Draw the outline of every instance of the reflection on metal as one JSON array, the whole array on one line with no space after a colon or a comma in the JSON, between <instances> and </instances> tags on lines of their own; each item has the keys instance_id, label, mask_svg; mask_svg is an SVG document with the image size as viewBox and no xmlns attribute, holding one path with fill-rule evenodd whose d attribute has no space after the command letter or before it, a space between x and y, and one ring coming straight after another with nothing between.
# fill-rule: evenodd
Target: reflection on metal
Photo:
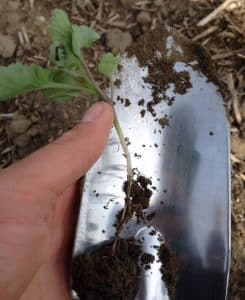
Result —
<instances>
[{"instance_id":1,"label":"reflection on metal","mask_svg":"<svg viewBox=\"0 0 245 300\"><path fill-rule=\"evenodd\" d=\"M174 87L170 85L166 95L176 97L172 106L162 102L154 107L157 116L153 118L148 110L142 119L140 111L144 108L138 105L138 100L145 99L145 104L152 100L151 85L144 82L143 77L147 76L147 68L140 68L136 57L129 58L124 56L121 63L123 70L115 76L121 80L121 87L113 89L112 94L119 120L130 143L129 148L134 166L144 175L151 178L155 187L148 212L155 211L155 215L148 225L154 227L156 230L177 254L178 282L176 299L189 300L212 300L225 299L229 265L230 241L230 216L229 201L230 197L229 174L229 135L222 98L213 84L198 70L196 61L188 64L178 60L174 66L177 73L186 69L189 73L192 86L184 95L174 94ZM82 253L88 248L112 238L115 233L116 214L123 208L124 202L123 183L126 178L126 163L114 129L112 130L108 144L101 157L86 176L75 242L74 255ZM157 262L152 265L151 272L144 270L137 299L153 300L168 299L166 288L159 271L159 266ZM143 249L147 252L155 252L153 246L160 242L150 235L145 224L138 224L134 218L122 230L122 237L134 236L139 239L144 236ZM170 123L168 127L163 128L154 119L159 118L168 115ZM127 107L116 98L130 99L131 105Z\"/></svg>"}]
</instances>

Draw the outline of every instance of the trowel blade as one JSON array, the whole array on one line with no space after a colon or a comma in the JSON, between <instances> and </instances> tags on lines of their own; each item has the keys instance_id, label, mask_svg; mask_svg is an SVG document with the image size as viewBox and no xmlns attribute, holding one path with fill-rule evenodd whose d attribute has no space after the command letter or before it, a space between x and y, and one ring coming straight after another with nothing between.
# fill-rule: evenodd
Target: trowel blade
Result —
<instances>
[{"instance_id":1,"label":"trowel blade","mask_svg":"<svg viewBox=\"0 0 245 300\"><path fill-rule=\"evenodd\" d=\"M171 83L165 93L170 97L175 97L172 106L163 101L154 107L156 114L155 118L147 109L147 105L152 99L152 86L144 80L148 73L147 67L141 67L136 57L124 55L121 61L121 71L114 77L121 82L120 87L112 86L112 96L120 123L128 140L133 166L146 177L150 177L155 187L148 212L155 212L154 216L149 222L176 253L176 265L178 276L177 287L175 299L188 300L207 299L212 300L225 299L226 295L229 269L230 241L230 176L229 153L229 131L222 97L214 83L210 82L201 69L197 60L193 57L193 62L187 64L179 54L173 66L177 72L188 71L192 85L185 94L176 94ZM74 250L74 256L84 252L89 247L113 238L115 231L116 214L123 208L125 195L122 188L126 175L126 162L114 128L113 128L106 148L100 158L86 176L82 197ZM162 280L157 263L150 272L143 272L137 299L157 300L169 298L165 284ZM122 233L122 237L134 236L136 238L144 233L144 248L149 249L154 243L153 239L134 218ZM168 32L176 47L183 51L181 42L176 32ZM170 125L163 128L156 120L166 115ZM119 99L129 99L130 105L125 107L125 101ZM144 98L144 107L137 103ZM142 118L142 109L147 110Z\"/></svg>"}]
</instances>

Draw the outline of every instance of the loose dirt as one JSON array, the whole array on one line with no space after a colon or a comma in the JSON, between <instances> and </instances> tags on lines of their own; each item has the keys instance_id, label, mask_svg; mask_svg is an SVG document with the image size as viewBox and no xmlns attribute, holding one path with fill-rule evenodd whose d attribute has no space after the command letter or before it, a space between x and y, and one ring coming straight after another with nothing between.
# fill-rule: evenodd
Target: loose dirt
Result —
<instances>
[{"instance_id":1,"label":"loose dirt","mask_svg":"<svg viewBox=\"0 0 245 300\"><path fill-rule=\"evenodd\" d=\"M112 248L113 242L106 244L98 249L84 254L75 258L72 265L73 287L81 299L86 300L111 300L115 299L128 300L133 300L137 294L139 283L140 269L138 265L138 259L140 255L140 246L134 239L124 240L119 239L117 244L115 254L112 256Z\"/></svg>"},{"instance_id":2,"label":"loose dirt","mask_svg":"<svg viewBox=\"0 0 245 300\"><path fill-rule=\"evenodd\" d=\"M160 270L162 274L162 278L166 284L168 291L170 299L174 299L176 291L177 279L177 271L175 267L176 263L175 262L175 255L166 244L162 244L159 249L158 252L159 257L162 264Z\"/></svg>"}]
</instances>

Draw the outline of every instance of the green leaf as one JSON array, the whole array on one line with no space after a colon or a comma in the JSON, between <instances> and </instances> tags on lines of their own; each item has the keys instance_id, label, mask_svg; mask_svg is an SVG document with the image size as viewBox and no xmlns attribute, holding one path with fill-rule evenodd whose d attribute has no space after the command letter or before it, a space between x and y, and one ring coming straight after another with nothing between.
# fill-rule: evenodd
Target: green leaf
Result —
<instances>
[{"instance_id":1,"label":"green leaf","mask_svg":"<svg viewBox=\"0 0 245 300\"><path fill-rule=\"evenodd\" d=\"M76 96L80 96L81 94L86 95L90 95L97 96L97 91L91 86L86 83L81 81L81 78L74 78L72 73L69 74L70 71L62 70L64 71L57 71L53 72L53 82L49 84L49 89L45 89L44 91L44 95L49 98L57 102L63 102L68 100Z\"/></svg>"},{"instance_id":2,"label":"green leaf","mask_svg":"<svg viewBox=\"0 0 245 300\"><path fill-rule=\"evenodd\" d=\"M71 49L72 41L72 26L67 15L64 11L59 9L55 9L53 13L53 14L50 25L49 25L48 29L52 37L52 40L61 44L66 47L66 48Z\"/></svg>"},{"instance_id":3,"label":"green leaf","mask_svg":"<svg viewBox=\"0 0 245 300\"><path fill-rule=\"evenodd\" d=\"M99 64L98 67L99 72L104 75L110 78L111 78L113 74L114 74L118 67L120 59L120 55L119 54L115 56L111 53L107 53L103 55Z\"/></svg>"},{"instance_id":4,"label":"green leaf","mask_svg":"<svg viewBox=\"0 0 245 300\"><path fill-rule=\"evenodd\" d=\"M81 49L90 47L92 43L99 38L99 35L89 28L85 26L80 26L72 25L69 20L67 14L63 11L58 9L54 11L51 22L49 27L49 31L52 35L53 43L50 48L49 60L52 64L59 68L58 71L48 70L35 65L27 66L20 64L14 64L7 67L0 67L0 100L6 100L12 98L17 95L33 91L40 90L48 97L56 101L63 101L75 96L82 94L89 95L98 95L98 92L88 77L85 69L83 65Z\"/></svg>"},{"instance_id":5,"label":"green leaf","mask_svg":"<svg viewBox=\"0 0 245 300\"><path fill-rule=\"evenodd\" d=\"M44 96L51 99L56 102L65 102L71 100L72 97L79 96L80 93L76 91L76 92L69 91L60 89L56 88L58 89L54 89L46 90L43 92Z\"/></svg>"},{"instance_id":6,"label":"green leaf","mask_svg":"<svg viewBox=\"0 0 245 300\"><path fill-rule=\"evenodd\" d=\"M60 71L56 71L54 72L53 73L53 82L50 89L48 89L44 90L44 95L49 98L57 102L62 102L66 101L75 96L79 96L81 93L80 89L82 88L80 83L67 73ZM63 84L64 88L59 87L59 84ZM57 88L54 87L57 86ZM67 86L67 88L64 87Z\"/></svg>"},{"instance_id":7,"label":"green leaf","mask_svg":"<svg viewBox=\"0 0 245 300\"><path fill-rule=\"evenodd\" d=\"M86 26L81 26L73 25L72 28L72 48L74 53L81 59L82 59L81 49L86 48L90 48L93 42L94 42L100 38L100 36L90 28Z\"/></svg>"},{"instance_id":8,"label":"green leaf","mask_svg":"<svg viewBox=\"0 0 245 300\"><path fill-rule=\"evenodd\" d=\"M0 100L7 100L12 98L17 95L26 93L43 88L45 85L49 84L52 79L52 72L48 70L35 65L25 66L19 63L13 64L8 67L0 67Z\"/></svg>"},{"instance_id":9,"label":"green leaf","mask_svg":"<svg viewBox=\"0 0 245 300\"><path fill-rule=\"evenodd\" d=\"M50 54L49 56L51 63L59 67L74 68L78 69L80 66L80 62L77 56L73 53L72 44L72 36L73 34L72 25L69 20L67 14L63 10L55 9L49 27L49 31L52 37L53 43L50 48ZM58 59L58 54L60 56Z\"/></svg>"},{"instance_id":10,"label":"green leaf","mask_svg":"<svg viewBox=\"0 0 245 300\"><path fill-rule=\"evenodd\" d=\"M49 59L52 64L57 66L60 67L65 67L67 61L67 57L66 54L65 49L60 46L57 42L55 42L51 44L50 49L49 55Z\"/></svg>"}]
</instances>

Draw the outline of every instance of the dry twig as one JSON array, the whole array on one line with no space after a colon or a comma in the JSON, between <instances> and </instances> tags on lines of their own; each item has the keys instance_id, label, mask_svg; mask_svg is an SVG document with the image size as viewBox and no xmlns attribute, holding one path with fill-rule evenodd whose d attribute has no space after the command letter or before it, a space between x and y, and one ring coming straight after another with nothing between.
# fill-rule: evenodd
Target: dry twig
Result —
<instances>
[{"instance_id":1,"label":"dry twig","mask_svg":"<svg viewBox=\"0 0 245 300\"><path fill-rule=\"evenodd\" d=\"M235 1L233 0L227 0L224 2L214 10L208 15L200 21L198 22L197 26L201 27L204 26L210 22L216 17L224 10L228 8L228 6L232 4Z\"/></svg>"},{"instance_id":2,"label":"dry twig","mask_svg":"<svg viewBox=\"0 0 245 300\"><path fill-rule=\"evenodd\" d=\"M238 99L237 92L235 88L234 79L232 74L231 72L228 76L227 80L228 82L228 86L230 93L232 97L232 103L234 115L238 124L241 124L242 118L239 110L238 103Z\"/></svg>"},{"instance_id":3,"label":"dry twig","mask_svg":"<svg viewBox=\"0 0 245 300\"><path fill-rule=\"evenodd\" d=\"M104 4L104 0L100 0L98 11L96 17L96 19L101 20L102 18Z\"/></svg>"},{"instance_id":4,"label":"dry twig","mask_svg":"<svg viewBox=\"0 0 245 300\"><path fill-rule=\"evenodd\" d=\"M32 8L33 10L34 4L34 0L29 0L31 10Z\"/></svg>"},{"instance_id":5,"label":"dry twig","mask_svg":"<svg viewBox=\"0 0 245 300\"><path fill-rule=\"evenodd\" d=\"M196 41L208 36L213 33L218 29L218 26L214 25L215 26L212 26L208 28L199 34L194 37L193 40L194 41Z\"/></svg>"}]
</instances>

